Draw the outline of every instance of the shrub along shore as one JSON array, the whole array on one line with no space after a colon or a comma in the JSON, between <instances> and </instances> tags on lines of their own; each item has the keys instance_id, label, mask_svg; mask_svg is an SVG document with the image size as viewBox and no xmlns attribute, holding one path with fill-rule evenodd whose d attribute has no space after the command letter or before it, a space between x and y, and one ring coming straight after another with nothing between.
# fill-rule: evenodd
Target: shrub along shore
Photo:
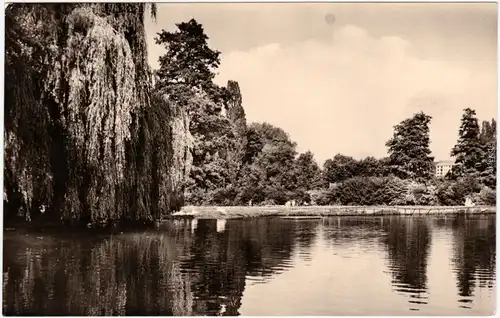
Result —
<instances>
[{"instance_id":1,"label":"shrub along shore","mask_svg":"<svg viewBox=\"0 0 500 318\"><path fill-rule=\"evenodd\" d=\"M416 216L437 215L447 215L464 214L471 215L496 214L496 207L492 206L476 206L472 207L458 206L297 206L293 207L277 206L230 206L226 207L208 206L186 206L179 212L172 214L172 218L177 218L186 217L200 219L218 219L241 218L276 216L320 217L327 216L370 216L393 215L412 215Z\"/></svg>"}]
</instances>

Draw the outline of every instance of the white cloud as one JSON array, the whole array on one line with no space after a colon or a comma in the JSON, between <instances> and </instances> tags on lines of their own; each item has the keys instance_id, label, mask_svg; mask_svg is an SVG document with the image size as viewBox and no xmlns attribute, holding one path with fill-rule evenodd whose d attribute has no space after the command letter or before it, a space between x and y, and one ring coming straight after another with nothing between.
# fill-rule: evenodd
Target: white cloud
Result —
<instances>
[{"instance_id":1,"label":"white cloud","mask_svg":"<svg viewBox=\"0 0 500 318\"><path fill-rule=\"evenodd\" d=\"M309 40L286 45L270 44L243 51L235 51L222 55L222 62L217 80L222 85L229 79L237 80L240 84L248 121L267 121L286 130L298 144L300 151L311 149L320 162L338 153L359 157L370 155L380 157L386 154L385 142L391 137L393 126L413 113L422 110L434 117L431 127L432 152L439 159L446 159L456 139L462 108L469 107L476 109L480 118L488 119L496 116L497 99L496 64L490 61L474 60L455 61L422 59L412 55L413 44L397 36L383 37L373 37L364 29L350 24L336 30L329 41Z\"/></svg>"}]
</instances>

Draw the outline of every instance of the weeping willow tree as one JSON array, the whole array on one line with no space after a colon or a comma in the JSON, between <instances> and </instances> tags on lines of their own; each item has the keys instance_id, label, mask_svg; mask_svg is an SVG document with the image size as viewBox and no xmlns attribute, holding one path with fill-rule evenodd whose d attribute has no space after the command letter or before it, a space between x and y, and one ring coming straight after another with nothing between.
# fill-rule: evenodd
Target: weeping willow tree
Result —
<instances>
[{"instance_id":1,"label":"weeping willow tree","mask_svg":"<svg viewBox=\"0 0 500 318\"><path fill-rule=\"evenodd\" d=\"M169 129L173 153L170 164L170 168L168 174L171 180L170 206L171 210L179 210L184 203L184 194L192 167L193 159L192 153L194 146L194 139L189 130L190 124L189 116L184 108L168 99L168 95L159 90L155 95L157 105L165 105L164 107L169 110L169 120L170 124Z\"/></svg>"},{"instance_id":2,"label":"weeping willow tree","mask_svg":"<svg viewBox=\"0 0 500 318\"><path fill-rule=\"evenodd\" d=\"M173 154L172 129L178 129L175 107L160 98L152 97L152 77L147 61L144 20L147 9L156 14L155 5L148 7L144 4L97 3L93 4L17 4L8 6L6 14L6 71L5 180L4 191L7 211L29 219L45 210L39 207L47 207L47 215L65 220L82 220L96 222L124 219L133 220L151 220L171 210L172 193L176 197L175 187L180 181L178 176L173 176L172 171L184 168L184 164L175 161Z\"/></svg>"}]
</instances>

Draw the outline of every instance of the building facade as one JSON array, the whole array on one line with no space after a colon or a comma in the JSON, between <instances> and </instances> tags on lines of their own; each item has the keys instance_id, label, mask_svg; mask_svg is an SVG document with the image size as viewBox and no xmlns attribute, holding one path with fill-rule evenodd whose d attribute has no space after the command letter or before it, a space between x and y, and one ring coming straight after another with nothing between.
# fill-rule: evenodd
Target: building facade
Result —
<instances>
[{"instance_id":1,"label":"building facade","mask_svg":"<svg viewBox=\"0 0 500 318\"><path fill-rule=\"evenodd\" d=\"M435 174L437 178L441 178L445 177L447 173L451 170L454 164L454 161L452 160L446 160L444 161L440 161L436 162L435 166L436 170L435 169Z\"/></svg>"}]
</instances>

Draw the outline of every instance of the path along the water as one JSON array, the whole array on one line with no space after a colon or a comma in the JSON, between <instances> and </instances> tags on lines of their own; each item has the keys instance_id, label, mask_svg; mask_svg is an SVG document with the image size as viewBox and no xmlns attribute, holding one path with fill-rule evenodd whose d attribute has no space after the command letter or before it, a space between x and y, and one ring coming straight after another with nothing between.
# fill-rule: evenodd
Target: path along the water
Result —
<instances>
[{"instance_id":1,"label":"path along the water","mask_svg":"<svg viewBox=\"0 0 500 318\"><path fill-rule=\"evenodd\" d=\"M293 207L279 206L226 206L222 207L214 206L186 206L179 212L174 213L172 217L186 217L204 219L239 218L270 216L369 216L392 215L435 215L468 214L478 215L485 214L492 214L496 213L496 207L490 206L476 206L472 207L458 206L297 206Z\"/></svg>"}]
</instances>

